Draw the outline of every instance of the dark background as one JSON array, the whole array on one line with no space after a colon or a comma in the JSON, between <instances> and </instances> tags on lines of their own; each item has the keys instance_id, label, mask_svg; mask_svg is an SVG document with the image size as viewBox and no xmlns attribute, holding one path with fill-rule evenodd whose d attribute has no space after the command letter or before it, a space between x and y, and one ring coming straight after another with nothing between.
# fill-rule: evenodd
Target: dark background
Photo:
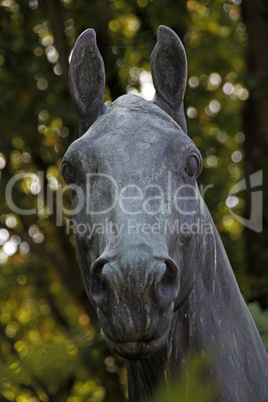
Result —
<instances>
[{"instance_id":1,"label":"dark background","mask_svg":"<svg viewBox=\"0 0 268 402\"><path fill-rule=\"evenodd\" d=\"M88 27L96 29L98 45L106 66L106 80L105 101L108 102L127 92L144 90L145 71L150 71L149 57L156 40L157 27L162 23L175 30L184 43L188 57L189 83L186 93L185 108L187 112L189 134L201 151L204 162L203 172L198 180L200 186L214 185L205 194L205 199L222 238L243 295L251 308L266 345L268 340L268 271L267 193L268 121L268 3L264 0L210 0L190 1L154 0L94 0L32 0L28 1L2 0L0 4L0 111L0 189L0 346L1 350L0 373L0 400L19 401L126 401L126 372L124 360L112 354L106 347L94 312L88 301L83 288L76 256L74 235L66 235L65 227L57 225L60 207L56 189L65 186L60 170L61 159L69 145L77 136L77 119L70 97L68 81L68 59L77 36ZM231 214L226 203L230 189L245 177L249 187L249 175L263 169L263 186L257 189L263 191L263 230L259 233L243 227ZM31 173L15 184L12 195L14 203L22 209L38 208L39 214L24 215L14 212L6 201L5 188L12 177L20 173ZM250 191L237 194L235 213L250 218ZM38 170L45 189L50 189L40 202L41 186ZM69 206L69 196L66 191L63 204Z\"/></svg>"}]
</instances>

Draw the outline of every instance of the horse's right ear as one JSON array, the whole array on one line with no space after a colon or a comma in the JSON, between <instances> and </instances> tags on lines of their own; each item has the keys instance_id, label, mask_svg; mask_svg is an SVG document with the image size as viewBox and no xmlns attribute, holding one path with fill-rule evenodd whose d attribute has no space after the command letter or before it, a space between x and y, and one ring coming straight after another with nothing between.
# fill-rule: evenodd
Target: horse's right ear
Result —
<instances>
[{"instance_id":1,"label":"horse's right ear","mask_svg":"<svg viewBox=\"0 0 268 402\"><path fill-rule=\"evenodd\" d=\"M153 102L166 111L181 127L187 134L187 127L184 112L183 100L187 81L187 63L186 54L182 43L174 31L165 26L160 26L158 32L156 44L151 55L151 67L152 77L156 93Z\"/></svg>"},{"instance_id":2,"label":"horse's right ear","mask_svg":"<svg viewBox=\"0 0 268 402\"><path fill-rule=\"evenodd\" d=\"M97 118L104 113L105 109L103 98L105 86L105 72L103 60L99 52L96 42L96 35L94 29L88 29L81 34L77 40L72 53L69 71L70 89L73 101L76 107L80 121L80 135L84 134Z\"/></svg>"}]
</instances>

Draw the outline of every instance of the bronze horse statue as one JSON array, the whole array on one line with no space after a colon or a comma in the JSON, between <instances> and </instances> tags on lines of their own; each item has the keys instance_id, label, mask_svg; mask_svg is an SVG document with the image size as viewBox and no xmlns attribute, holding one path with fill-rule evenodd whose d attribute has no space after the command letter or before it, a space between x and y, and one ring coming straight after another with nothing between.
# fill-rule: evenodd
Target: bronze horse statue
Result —
<instances>
[{"instance_id":1,"label":"bronze horse statue","mask_svg":"<svg viewBox=\"0 0 268 402\"><path fill-rule=\"evenodd\" d=\"M78 257L87 294L97 312L108 347L127 359L129 401L148 401L159 383L176 381L184 371L187 358L200 353L208 364L207 375L215 388L215 400L219 402L264 402L268 400L268 358L255 324L241 295L221 241L210 215L198 191L196 180L202 168L202 160L199 151L188 136L183 104L187 75L187 63L184 48L178 36L169 28L161 26L158 32L157 42L151 56L151 70L156 93L152 103L135 95L124 95L106 107L103 100L105 81L104 63L96 45L96 35L92 29L85 31L77 40L70 63L70 75L71 93L80 119L80 138L72 143L64 156L62 166L63 175L71 190L73 223L75 221Z\"/></svg>"}]
</instances>

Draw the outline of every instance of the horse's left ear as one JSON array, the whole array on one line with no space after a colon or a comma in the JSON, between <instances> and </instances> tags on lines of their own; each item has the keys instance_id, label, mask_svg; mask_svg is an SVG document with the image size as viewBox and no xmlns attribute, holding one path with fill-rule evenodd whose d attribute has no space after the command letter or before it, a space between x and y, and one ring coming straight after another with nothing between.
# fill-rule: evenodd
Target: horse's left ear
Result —
<instances>
[{"instance_id":1,"label":"horse's left ear","mask_svg":"<svg viewBox=\"0 0 268 402\"><path fill-rule=\"evenodd\" d=\"M69 74L70 87L72 98L78 113L80 121L80 135L84 134L99 116L103 114L106 108L103 100L105 85L105 72L103 60L99 52L96 41L96 35L94 29L88 29L81 34L77 40L73 51L70 63Z\"/></svg>"},{"instance_id":2,"label":"horse's left ear","mask_svg":"<svg viewBox=\"0 0 268 402\"><path fill-rule=\"evenodd\" d=\"M165 26L160 26L158 31L157 42L151 54L151 69L153 82L156 92L153 101L156 104L168 113L181 127L183 131L187 133L187 127L184 112L183 102L187 79L187 63L186 54L182 43L174 31Z\"/></svg>"}]
</instances>

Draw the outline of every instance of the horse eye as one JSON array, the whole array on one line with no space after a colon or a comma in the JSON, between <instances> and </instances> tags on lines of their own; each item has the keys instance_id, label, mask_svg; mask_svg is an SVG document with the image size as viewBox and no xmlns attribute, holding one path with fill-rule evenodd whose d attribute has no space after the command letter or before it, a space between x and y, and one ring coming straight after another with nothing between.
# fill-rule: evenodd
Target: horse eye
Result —
<instances>
[{"instance_id":1,"label":"horse eye","mask_svg":"<svg viewBox=\"0 0 268 402\"><path fill-rule=\"evenodd\" d=\"M71 165L69 163L65 162L62 166L62 172L64 179L67 184L71 184L75 182L76 180L76 175L75 171Z\"/></svg>"},{"instance_id":2,"label":"horse eye","mask_svg":"<svg viewBox=\"0 0 268 402\"><path fill-rule=\"evenodd\" d=\"M199 165L199 162L196 156L192 155L190 155L187 161L185 166L184 171L187 175L191 177L196 176Z\"/></svg>"}]
</instances>

